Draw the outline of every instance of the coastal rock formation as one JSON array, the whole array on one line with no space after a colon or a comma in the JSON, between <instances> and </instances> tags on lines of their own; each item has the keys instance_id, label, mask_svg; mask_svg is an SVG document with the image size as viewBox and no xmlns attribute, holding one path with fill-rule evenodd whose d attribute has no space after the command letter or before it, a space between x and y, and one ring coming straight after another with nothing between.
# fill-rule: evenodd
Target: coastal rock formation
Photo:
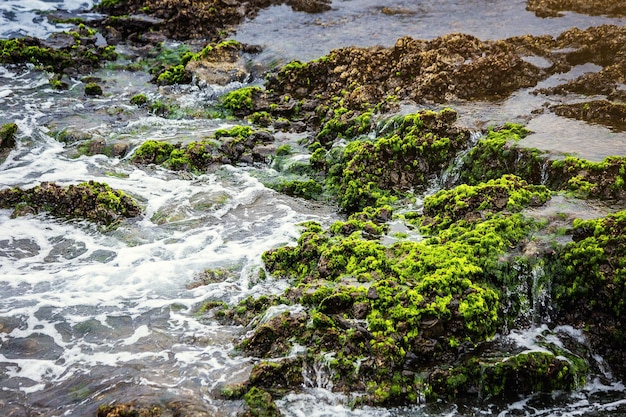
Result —
<instances>
[{"instance_id":1,"label":"coastal rock formation","mask_svg":"<svg viewBox=\"0 0 626 417\"><path fill-rule=\"evenodd\" d=\"M562 15L562 12L571 11L584 14L593 15L622 16L626 16L626 4L620 0L528 0L527 5L527 10L532 11L539 17L557 17Z\"/></svg>"},{"instance_id":2,"label":"coastal rock formation","mask_svg":"<svg viewBox=\"0 0 626 417\"><path fill-rule=\"evenodd\" d=\"M108 37L114 37L118 39L128 39L132 41L143 42L142 35L152 32L148 37L155 38L155 32L159 32L166 38L183 40L196 39L204 39L212 41L218 41L223 40L224 36L234 30L234 26L242 22L246 18L253 18L259 10L277 4L287 4L295 10L310 13L317 13L331 9L330 0L255 0L247 2L227 0L110 0L99 3L97 9L110 15L100 24L108 31Z\"/></svg>"}]
</instances>

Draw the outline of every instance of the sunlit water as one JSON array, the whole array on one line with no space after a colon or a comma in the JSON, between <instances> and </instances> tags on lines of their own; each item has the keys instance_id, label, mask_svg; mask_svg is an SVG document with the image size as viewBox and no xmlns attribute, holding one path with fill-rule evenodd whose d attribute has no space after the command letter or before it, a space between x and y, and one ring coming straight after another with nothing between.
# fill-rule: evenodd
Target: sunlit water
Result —
<instances>
[{"instance_id":1,"label":"sunlit water","mask_svg":"<svg viewBox=\"0 0 626 417\"><path fill-rule=\"evenodd\" d=\"M197 313L205 300L233 303L249 295L281 292L287 284L273 279L259 281L262 252L295 241L299 234L297 223L312 219L327 225L338 217L334 208L287 197L265 188L257 178L260 170L271 176L271 168L220 167L200 177L170 172L160 168L141 168L129 163L129 159L98 156L72 158L71 150L53 137L65 129L136 147L147 139L187 142L211 136L216 129L230 126L237 121L213 120L168 120L144 113L127 103L136 92L177 97L180 104L210 103L221 90L192 88L177 91L156 89L143 74L101 71L106 93L102 98L85 98L80 81L74 80L69 91L55 91L48 87L48 75L34 70L0 67L0 123L17 122L19 129L17 146L0 166L0 187L32 187L45 180L64 185L92 180L101 181L130 194L142 204L143 216L122 222L116 230L107 231L86 222L62 220L43 214L12 219L10 209L0 211L0 415L89 416L104 402L140 400L149 403L180 402L188 410L206 410L217 415L235 415L241 404L220 399L219 392L222 385L245 380L252 361L233 353L233 340L246 329L219 325ZM524 11L523 1L445 1L437 2L334 1L332 12L316 15L296 13L281 5L261 12L257 20L244 24L238 39L267 46L260 61L316 58L334 47L349 45L391 44L402 35L428 38L452 31L469 32L486 39L525 33L556 33L572 25L588 26L608 21L622 23L620 19L590 18L569 13L564 19L540 20ZM350 398L334 394L323 364L309 371L302 392L290 394L277 402L285 416L436 416L501 415L531 416L626 415L626 397L623 384L613 379L598 357L593 365L598 374L575 394L529 397L513 403L432 404L393 409L349 408ZM528 116L545 99L523 91L501 103L459 105L461 123L478 130L493 122L514 120L536 122L533 146L564 152L572 128L562 117L546 121ZM42 36L64 28L50 24L34 10L88 9L92 3L76 1L0 1L0 38L22 35ZM626 154L623 137L608 131L601 142L585 142L585 137L597 138L601 128L581 124L581 149L571 149L595 160L609 154ZM535 349L548 328L539 321L529 329L502 337L524 349ZM198 286L194 284L205 269L225 271L223 281ZM541 139L542 125L556 132L563 126L561 136ZM575 330L559 330L552 337L556 339ZM383 13L383 6L395 10L396 14Z\"/></svg>"}]
</instances>

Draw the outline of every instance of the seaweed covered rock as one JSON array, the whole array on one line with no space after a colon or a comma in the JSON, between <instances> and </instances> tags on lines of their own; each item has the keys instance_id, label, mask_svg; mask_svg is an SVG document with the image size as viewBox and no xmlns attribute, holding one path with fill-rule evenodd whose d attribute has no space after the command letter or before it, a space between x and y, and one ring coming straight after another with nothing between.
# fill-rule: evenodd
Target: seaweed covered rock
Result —
<instances>
[{"instance_id":1,"label":"seaweed covered rock","mask_svg":"<svg viewBox=\"0 0 626 417\"><path fill-rule=\"evenodd\" d=\"M428 380L429 385L427 395L431 398L448 398L456 396L465 396L469 393L475 393L481 397L490 399L499 398L517 399L521 395L528 395L542 392L547 393L559 391L572 391L585 382L585 376L588 369L584 360L555 346L542 346L542 350L531 350L508 354L503 351L494 356L478 359L474 357L448 368L441 368L431 374Z\"/></svg>"},{"instance_id":2,"label":"seaweed covered rock","mask_svg":"<svg viewBox=\"0 0 626 417\"><path fill-rule=\"evenodd\" d=\"M117 55L113 46L100 45L97 41L96 32L81 25L76 31L53 34L45 40L29 37L4 40L0 40L0 63L7 64L19 64L30 63L41 67L46 70L57 73L86 73L100 66L103 61L116 59Z\"/></svg>"},{"instance_id":3,"label":"seaweed covered rock","mask_svg":"<svg viewBox=\"0 0 626 417\"><path fill-rule=\"evenodd\" d=\"M550 197L550 192L544 185L533 185L513 175L506 175L498 179L472 186L462 184L451 190L441 190L434 195L428 197L425 201L423 210L425 218L422 222L422 227L428 225L429 229L435 227L439 230L447 227L451 224L460 220L471 221L487 218L495 212L500 212L504 210L511 212L516 212L528 206L536 206L543 205Z\"/></svg>"},{"instance_id":4,"label":"seaweed covered rock","mask_svg":"<svg viewBox=\"0 0 626 417\"><path fill-rule=\"evenodd\" d=\"M552 161L548 166L547 180L546 185L554 189L568 190L584 198L597 198L605 200L626 200L626 157L611 156L600 162L595 162L573 157L567 157L562 160Z\"/></svg>"},{"instance_id":5,"label":"seaweed covered rock","mask_svg":"<svg viewBox=\"0 0 626 417\"><path fill-rule=\"evenodd\" d=\"M484 42L470 35L450 34L428 41L400 38L392 48L338 48L319 60L297 66L288 65L269 80L266 87L278 96L288 94L298 99L320 95L328 99L334 96L344 98L348 108L353 109L382 102L388 95L394 95L400 99L411 99L417 102L432 101L441 102L456 98L466 99L505 96L518 88L532 86L544 75L541 70L522 60L513 46L503 42ZM307 79L316 81L307 84Z\"/></svg>"},{"instance_id":6,"label":"seaweed covered rock","mask_svg":"<svg viewBox=\"0 0 626 417\"><path fill-rule=\"evenodd\" d=\"M497 179L507 174L512 174L518 176L532 184L538 184L542 182L545 163L545 158L539 150L530 148L525 148L519 144L520 140L531 133L521 125L508 123L501 127L490 129L478 142L464 159L460 174L460 181L472 185Z\"/></svg>"},{"instance_id":7,"label":"seaweed covered rock","mask_svg":"<svg viewBox=\"0 0 626 417\"><path fill-rule=\"evenodd\" d=\"M508 124L500 129L489 131L468 154L464 161L459 181L472 185L497 179L507 174L516 175L531 184L544 185L551 190L571 192L578 196L622 201L626 199L626 158L616 156L608 157L599 163L575 157L567 157L563 158L545 153L533 148L526 148L519 142L529 132L519 125Z\"/></svg>"},{"instance_id":8,"label":"seaweed covered rock","mask_svg":"<svg viewBox=\"0 0 626 417\"><path fill-rule=\"evenodd\" d=\"M189 143L184 148L181 143L173 144L162 141L147 140L135 151L131 159L133 163L144 165L153 164L163 165L172 170L185 170L195 172L203 172L214 164L242 164L266 163L270 157L258 146L273 142L274 138L267 132L260 131L256 133L250 126L236 126L229 129L218 129L215 133L215 139Z\"/></svg>"},{"instance_id":9,"label":"seaweed covered rock","mask_svg":"<svg viewBox=\"0 0 626 417\"><path fill-rule=\"evenodd\" d=\"M554 291L558 309L558 320L564 323L574 323L580 327L586 327L593 349L601 354L620 378L626 377L626 353L623 348L626 341L626 259L626 210L599 219L579 221L574 223L573 241L559 250L550 265L550 272L554 282Z\"/></svg>"},{"instance_id":10,"label":"seaweed covered rock","mask_svg":"<svg viewBox=\"0 0 626 417\"><path fill-rule=\"evenodd\" d=\"M554 17L561 16L563 11L571 11L584 14L593 15L626 16L626 6L623 1L619 0L527 0L527 10L532 11L539 17Z\"/></svg>"},{"instance_id":11,"label":"seaweed covered rock","mask_svg":"<svg viewBox=\"0 0 626 417\"><path fill-rule=\"evenodd\" d=\"M237 109L240 115L268 114L274 118L285 118L293 122L302 122L321 133L320 141L324 146L333 137L350 130L350 136L367 126L372 114L396 108L399 101L408 100L418 103L441 103L456 99L492 99L506 96L520 88L533 86L558 67L540 68L531 64L525 56L538 54L551 60L550 50L555 40L529 36L494 42L484 42L470 35L450 34L428 41L401 37L392 48L375 47L367 48L343 48L334 50L319 59L306 63L293 61L269 76L263 91L256 91L251 98L253 103Z\"/></svg>"},{"instance_id":12,"label":"seaweed covered rock","mask_svg":"<svg viewBox=\"0 0 626 417\"><path fill-rule=\"evenodd\" d=\"M85 183L64 187L51 183L45 182L33 188L24 190L18 187L0 190L0 203L2 208L15 208L14 214L18 215L25 212L34 213L45 211L57 216L78 219L86 219L104 225L110 225L123 218L135 217L141 213L141 209L133 199L121 191L110 188L107 184L92 181Z\"/></svg>"},{"instance_id":13,"label":"seaweed covered rock","mask_svg":"<svg viewBox=\"0 0 626 417\"><path fill-rule=\"evenodd\" d=\"M506 319L498 315L504 310L500 300L500 283L496 277L500 257L529 235L533 223L519 214L505 214L505 206L494 205L494 215L488 219L469 224L459 221L419 242L403 241L387 246L380 242L392 213L389 207L373 208L354 214L345 222L336 222L325 230L317 223L306 223L297 244L268 251L262 256L266 267L272 275L290 278L293 286L282 295L279 310L271 300L266 305L267 311L283 311L269 320L266 313L260 313L260 321L240 344L245 352L270 359L292 352L295 346L306 347L302 367L324 366L331 376L334 389L347 392L364 391L363 402L378 404L413 403L429 385L429 380L463 357L472 357L473 350L489 340ZM511 206L518 209L534 202L532 195L525 195ZM545 189L537 187L537 204L545 200ZM516 183L522 190L530 187L515 178L502 179ZM265 389L263 379L256 379L252 385ZM455 396L453 389L446 389L446 395ZM491 197L485 193L484 200L489 203Z\"/></svg>"},{"instance_id":14,"label":"seaweed covered rock","mask_svg":"<svg viewBox=\"0 0 626 417\"><path fill-rule=\"evenodd\" d=\"M16 143L15 138L18 128L15 123L8 123L0 126L0 155L10 149L14 147Z\"/></svg>"},{"instance_id":15,"label":"seaweed covered rock","mask_svg":"<svg viewBox=\"0 0 626 417\"><path fill-rule=\"evenodd\" d=\"M445 109L440 112L425 111L393 118L386 122L386 127L372 140L368 139L350 142L342 152L337 161L330 160L325 163L328 167L327 181L334 194L338 196L340 206L349 213L359 211L368 206L375 206L387 203L391 199L413 189L422 189L433 176L441 172L452 160L459 151L469 146L470 131L457 128L452 125L456 118L456 112L450 109Z\"/></svg>"}]
</instances>

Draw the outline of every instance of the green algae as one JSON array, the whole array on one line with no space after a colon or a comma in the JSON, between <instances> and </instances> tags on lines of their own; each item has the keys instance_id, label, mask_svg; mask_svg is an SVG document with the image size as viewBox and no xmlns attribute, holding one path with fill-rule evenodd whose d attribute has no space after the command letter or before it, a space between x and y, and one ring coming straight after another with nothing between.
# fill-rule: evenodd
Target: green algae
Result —
<instances>
[{"instance_id":1,"label":"green algae","mask_svg":"<svg viewBox=\"0 0 626 417\"><path fill-rule=\"evenodd\" d=\"M231 111L235 114L237 114L243 111L252 109L253 105L253 95L261 90L260 87L252 86L250 87L244 87L230 92L220 98L220 102L223 107Z\"/></svg>"},{"instance_id":2,"label":"green algae","mask_svg":"<svg viewBox=\"0 0 626 417\"><path fill-rule=\"evenodd\" d=\"M309 200L319 200L323 191L322 187L316 180L284 180L277 183L269 183L265 185L283 194L295 197L300 197Z\"/></svg>"},{"instance_id":3,"label":"green algae","mask_svg":"<svg viewBox=\"0 0 626 417\"><path fill-rule=\"evenodd\" d=\"M544 204L551 197L551 193L546 186L528 184L525 180L513 175L504 175L503 177L473 186L462 184L450 190L440 190L434 195L427 197L424 202L424 214L426 219L422 221L422 231L428 233L432 228L443 229L462 219L473 221L490 216L491 214L505 210L509 212L518 212L528 206L538 206Z\"/></svg>"},{"instance_id":4,"label":"green algae","mask_svg":"<svg viewBox=\"0 0 626 417\"><path fill-rule=\"evenodd\" d=\"M140 93L133 96L131 98L129 102L134 105L138 106L142 106L147 104L149 100L148 101L148 97L144 94Z\"/></svg>"},{"instance_id":5,"label":"green algae","mask_svg":"<svg viewBox=\"0 0 626 417\"><path fill-rule=\"evenodd\" d=\"M248 410L242 414L247 417L276 417L282 415L273 400L271 394L263 390L253 386L243 397Z\"/></svg>"},{"instance_id":6,"label":"green algae","mask_svg":"<svg viewBox=\"0 0 626 417\"><path fill-rule=\"evenodd\" d=\"M540 184L542 168L545 163L542 151L532 148L524 148L519 146L519 142L530 133L525 127L519 124L508 123L501 127L490 129L486 134L469 153L465 159L461 173L461 181L471 185L499 178L507 174L513 174L533 184Z\"/></svg>"},{"instance_id":7,"label":"green algae","mask_svg":"<svg viewBox=\"0 0 626 417\"><path fill-rule=\"evenodd\" d=\"M216 161L216 156L218 145L213 141L209 140L189 143L184 149L180 143L172 144L168 142L160 141L148 140L141 145L134 153L131 162L142 165L157 164L173 170L184 170L194 172L203 172L210 165Z\"/></svg>"},{"instance_id":8,"label":"green algae","mask_svg":"<svg viewBox=\"0 0 626 417\"><path fill-rule=\"evenodd\" d=\"M578 220L574 222L574 241L564 246L559 252L558 260L552 267L555 285L555 299L567 306L577 306L582 310L600 312L622 318L626 318L626 259L624 255L626 251L626 211L622 211L603 218L590 220Z\"/></svg>"},{"instance_id":9,"label":"green algae","mask_svg":"<svg viewBox=\"0 0 626 417\"><path fill-rule=\"evenodd\" d=\"M405 195L409 190L422 189L426 186L429 179L444 168L460 150L467 146L469 132L433 128L431 121L453 121L456 117L456 112L445 109L438 113L427 111L393 118L386 122L387 129L382 131L382 135L374 140L369 139L350 142L345 148L338 163L332 164L330 161L327 182L333 193L339 196L339 205L349 213L359 211L368 206L375 206L388 204ZM451 133L453 137L443 136L447 133Z\"/></svg>"},{"instance_id":10,"label":"green algae","mask_svg":"<svg viewBox=\"0 0 626 417\"><path fill-rule=\"evenodd\" d=\"M184 64L180 64L168 68L159 73L156 77L156 83L159 85L187 84L188 84L192 81L192 77L190 73L186 70Z\"/></svg>"},{"instance_id":11,"label":"green algae","mask_svg":"<svg viewBox=\"0 0 626 417\"><path fill-rule=\"evenodd\" d=\"M73 65L73 60L70 53L62 50L55 50L51 48L43 47L37 39L28 38L18 39L0 40L0 62L6 64L31 63L58 72Z\"/></svg>"},{"instance_id":12,"label":"green algae","mask_svg":"<svg viewBox=\"0 0 626 417\"><path fill-rule=\"evenodd\" d=\"M597 198L611 200L626 200L626 157L610 156L599 162L590 161L570 156L553 160L550 156L536 149L523 147L518 143L529 133L522 125L506 124L502 128L490 130L469 153L463 162L460 181L473 185L499 178L507 174L512 174L532 184L542 184L554 191L563 191L580 198Z\"/></svg>"},{"instance_id":13,"label":"green algae","mask_svg":"<svg viewBox=\"0 0 626 417\"><path fill-rule=\"evenodd\" d=\"M353 384L371 382L367 401L378 404L405 403L418 396L424 385L424 381L399 375L408 360L415 371L425 372L429 365L456 356L461 344L475 346L490 339L504 322L500 316L500 292L493 284L492 269L502 262L498 259L531 232L531 221L518 214L494 214L490 219L470 224L459 221L424 242L400 242L387 247L377 239L385 230L384 222L391 217L390 210L377 210L370 208L366 212L353 214L347 221L333 223L326 231L318 223L306 223L296 246L275 249L262 254L265 265L270 274L291 278L294 287L285 294L286 298L310 308L312 326L316 332L328 331L331 336L306 332L293 335L298 343L308 347L310 352L322 353L320 346L336 351L336 359L328 365L335 371L340 384L354 388ZM367 335L345 351L340 347L351 340L355 327L347 321L365 317ZM376 365L365 367L361 361L369 356ZM310 342L321 338L326 341L321 345ZM336 316L343 317L339 326Z\"/></svg>"},{"instance_id":14,"label":"green algae","mask_svg":"<svg viewBox=\"0 0 626 417\"><path fill-rule=\"evenodd\" d=\"M595 162L573 157L567 157L562 160L556 160L551 163L548 184L553 187L570 192L577 196L584 198L595 198L621 200L626 199L626 157L610 156L599 162Z\"/></svg>"}]
</instances>

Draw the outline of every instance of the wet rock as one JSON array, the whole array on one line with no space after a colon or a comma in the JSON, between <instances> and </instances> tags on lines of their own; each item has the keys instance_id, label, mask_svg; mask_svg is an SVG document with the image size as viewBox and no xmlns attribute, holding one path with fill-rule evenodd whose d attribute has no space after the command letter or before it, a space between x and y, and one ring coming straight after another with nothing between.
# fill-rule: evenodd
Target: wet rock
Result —
<instances>
[{"instance_id":1,"label":"wet rock","mask_svg":"<svg viewBox=\"0 0 626 417\"><path fill-rule=\"evenodd\" d=\"M261 111L266 100L281 105L279 98L287 96L304 101L299 109L311 107L307 103L314 97L323 102L330 102L333 97L343 97L343 106L349 110L366 110L369 105L380 104L384 109L387 98L409 99L419 103L430 102L442 102L457 98L468 99L504 97L519 88L533 86L546 75L545 71L523 60L518 51L520 47L509 41L485 42L468 35L452 34L429 41L421 41L408 38L400 38L392 48L344 48L335 50L322 59L305 64L293 63L286 66L267 81L266 89L273 92L265 97L255 97L254 111ZM283 114L290 114L288 110L282 109Z\"/></svg>"},{"instance_id":2,"label":"wet rock","mask_svg":"<svg viewBox=\"0 0 626 417\"><path fill-rule=\"evenodd\" d=\"M597 100L580 103L564 104L551 106L550 109L557 115L607 126L615 130L626 131L626 105L620 103L616 103L605 100Z\"/></svg>"},{"instance_id":3,"label":"wet rock","mask_svg":"<svg viewBox=\"0 0 626 417\"><path fill-rule=\"evenodd\" d=\"M584 14L593 15L606 15L614 17L626 15L626 6L623 1L619 0L527 0L527 10L532 11L539 17L556 17L561 16L563 11L571 11Z\"/></svg>"},{"instance_id":4,"label":"wet rock","mask_svg":"<svg viewBox=\"0 0 626 417\"><path fill-rule=\"evenodd\" d=\"M57 74L72 74L87 73L100 66L103 61L115 60L117 56L113 47L99 44L97 33L80 25L77 30L61 34L54 34L47 41L29 37L16 39L0 40L0 63L9 64L19 64L30 63L38 65L44 69Z\"/></svg>"},{"instance_id":5,"label":"wet rock","mask_svg":"<svg viewBox=\"0 0 626 417\"><path fill-rule=\"evenodd\" d=\"M99 84L91 82L93 83L89 83L85 84L84 89L85 94L89 96L101 96L103 93L102 87Z\"/></svg>"},{"instance_id":6,"label":"wet rock","mask_svg":"<svg viewBox=\"0 0 626 417\"><path fill-rule=\"evenodd\" d=\"M584 30L573 28L557 36L552 55L557 59L562 56L562 70L566 70L573 65L579 65L587 63L592 63L603 67L599 72L583 74L574 79L554 87L536 90L536 93L547 94L561 94L575 93L587 95L606 95L609 99L623 102L625 95L622 86L626 81L624 74L626 73L626 29L620 26L608 25L602 25Z\"/></svg>"},{"instance_id":7,"label":"wet rock","mask_svg":"<svg viewBox=\"0 0 626 417\"><path fill-rule=\"evenodd\" d=\"M250 75L246 68L246 64L244 59L243 54L250 51L258 51L257 49L239 43L235 41L227 41L221 43L208 45L193 59L188 62L185 69L193 75L195 82L204 85L225 85L232 82L242 82Z\"/></svg>"},{"instance_id":8,"label":"wet rock","mask_svg":"<svg viewBox=\"0 0 626 417\"><path fill-rule=\"evenodd\" d=\"M169 38L184 40L204 38L208 40L217 41L221 40L225 33L231 32L234 26L240 23L246 18L253 18L260 10L274 4L289 4L294 10L312 13L318 13L330 9L330 0L256 0L245 2L226 0L215 1L211 0L192 1L188 0L128 0L123 2L106 2L95 7L98 10L106 13L113 17L102 20L102 26L114 27L125 38L140 42L146 33L160 33Z\"/></svg>"},{"instance_id":9,"label":"wet rock","mask_svg":"<svg viewBox=\"0 0 626 417\"><path fill-rule=\"evenodd\" d=\"M267 322L257 327L251 337L244 340L242 346L247 353L258 357L271 357L282 356L288 353L291 349L291 344L288 339L302 332L307 320L308 316L303 313L290 314L288 311L271 319Z\"/></svg>"},{"instance_id":10,"label":"wet rock","mask_svg":"<svg viewBox=\"0 0 626 417\"><path fill-rule=\"evenodd\" d=\"M106 184L89 181L91 182L62 187L53 183L45 182L34 188L23 190L18 187L0 190L0 207L7 208L26 205L39 211L47 211L55 215L70 218L78 218L87 219L105 225L111 225L125 217L135 217L141 213L141 209L132 198L121 191L112 189Z\"/></svg>"},{"instance_id":11,"label":"wet rock","mask_svg":"<svg viewBox=\"0 0 626 417\"><path fill-rule=\"evenodd\" d=\"M626 211L622 211L599 219L574 222L573 241L559 249L554 258L550 259L550 273L554 280L554 296L558 303L557 315L560 322L573 323L577 326L586 327L592 348L603 356L618 377L622 378L626 377L626 353L623 348L626 332L626 306L624 305L626 281L623 271L624 259L623 255L626 251Z\"/></svg>"},{"instance_id":12,"label":"wet rock","mask_svg":"<svg viewBox=\"0 0 626 417\"><path fill-rule=\"evenodd\" d=\"M8 123L0 126L0 156L4 151L12 149L16 145L15 136L17 132L18 128L15 123Z\"/></svg>"},{"instance_id":13,"label":"wet rock","mask_svg":"<svg viewBox=\"0 0 626 417\"><path fill-rule=\"evenodd\" d=\"M279 390L287 391L293 388L303 384L302 358L292 358L273 362L262 362L254 366L249 377L249 381L252 386L260 387L266 390L271 390L275 392Z\"/></svg>"}]
</instances>

